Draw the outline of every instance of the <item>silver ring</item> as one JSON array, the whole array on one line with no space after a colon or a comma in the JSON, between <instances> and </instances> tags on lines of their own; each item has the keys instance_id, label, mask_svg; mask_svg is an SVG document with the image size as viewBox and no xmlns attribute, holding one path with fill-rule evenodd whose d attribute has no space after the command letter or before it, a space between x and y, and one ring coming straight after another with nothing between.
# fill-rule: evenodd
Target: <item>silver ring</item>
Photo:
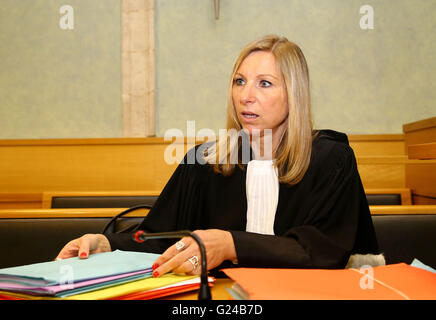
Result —
<instances>
[{"instance_id":1,"label":"silver ring","mask_svg":"<svg viewBox=\"0 0 436 320\"><path fill-rule=\"evenodd\" d=\"M176 246L177 251L179 251L179 252L183 250L185 246L184 242L180 240L181 241L176 242L175 246Z\"/></svg>"},{"instance_id":2,"label":"silver ring","mask_svg":"<svg viewBox=\"0 0 436 320\"><path fill-rule=\"evenodd\" d=\"M193 270L194 270L198 267L199 261L198 257L194 255L195 256L193 256L187 260L193 265Z\"/></svg>"}]
</instances>

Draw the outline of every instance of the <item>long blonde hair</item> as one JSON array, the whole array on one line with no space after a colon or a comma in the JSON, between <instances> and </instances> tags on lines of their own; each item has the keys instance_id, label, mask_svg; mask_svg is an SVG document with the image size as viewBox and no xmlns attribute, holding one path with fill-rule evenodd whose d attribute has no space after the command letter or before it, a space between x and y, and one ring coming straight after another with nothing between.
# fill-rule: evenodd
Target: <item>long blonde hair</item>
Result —
<instances>
[{"instance_id":1,"label":"long blonde hair","mask_svg":"<svg viewBox=\"0 0 436 320\"><path fill-rule=\"evenodd\" d=\"M275 153L276 157L275 165L278 169L280 183L295 185L302 179L309 165L312 147L312 129L308 66L305 58L300 48L294 43L285 38L272 35L266 35L246 45L239 55L234 65L229 84L227 102L227 132L241 131L242 127L238 119L232 97L232 91L234 76L244 59L251 53L257 51L272 52L280 72L283 77L288 99L289 114L287 120L287 126ZM231 154L236 148L238 155L241 147L240 139L230 139L230 144L227 143L229 135L219 137L218 142L208 149L204 160L212 165L215 172L228 176L232 174L235 168L235 163L230 160ZM244 168L239 156L237 165ZM224 152L219 150L226 148Z\"/></svg>"}]
</instances>

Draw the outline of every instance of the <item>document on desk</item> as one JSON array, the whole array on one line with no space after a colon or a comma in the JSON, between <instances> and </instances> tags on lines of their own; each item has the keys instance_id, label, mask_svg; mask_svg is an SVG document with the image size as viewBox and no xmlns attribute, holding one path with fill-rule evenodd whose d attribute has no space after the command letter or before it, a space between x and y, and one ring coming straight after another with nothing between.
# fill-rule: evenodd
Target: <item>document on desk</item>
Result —
<instances>
[{"instance_id":1,"label":"document on desk","mask_svg":"<svg viewBox=\"0 0 436 320\"><path fill-rule=\"evenodd\" d=\"M236 286L230 290L235 299L274 300L395 300L419 300L436 299L436 274L432 272L403 263L395 264L370 268L329 270L325 269L268 269L246 268L224 269L224 273L236 282Z\"/></svg>"},{"instance_id":2,"label":"document on desk","mask_svg":"<svg viewBox=\"0 0 436 320\"><path fill-rule=\"evenodd\" d=\"M85 292L64 296L65 292L61 292L55 296L37 295L11 291L0 291L0 300L54 300L103 300L107 299L124 300L145 300L154 299L180 293L199 289L200 285L200 276L196 275L195 276L169 273L156 278L150 277L129 282L122 284L113 285L106 288L99 288ZM209 277L209 282L211 286L215 281L214 277Z\"/></svg>"},{"instance_id":3,"label":"document on desk","mask_svg":"<svg viewBox=\"0 0 436 320\"><path fill-rule=\"evenodd\" d=\"M0 290L8 290L21 292L47 294L56 294L62 291L72 290L71 293L75 294L83 290L113 285L143 278L150 277L152 270L151 266L159 255L147 253L116 250L112 252L100 253L90 255L87 259L71 258L62 260L39 263L16 267L0 269Z\"/></svg>"},{"instance_id":4,"label":"document on desk","mask_svg":"<svg viewBox=\"0 0 436 320\"><path fill-rule=\"evenodd\" d=\"M70 300L93 300L116 299L127 300L130 294L139 299L144 299L147 292L151 293L151 291L165 288L165 287L173 284L172 291L176 292L178 286L180 286L184 281L189 280L200 282L199 276L185 275L181 275L170 273L171 274L166 274L156 278L152 277L130 282L123 284L102 289L71 296L66 298Z\"/></svg>"}]
</instances>

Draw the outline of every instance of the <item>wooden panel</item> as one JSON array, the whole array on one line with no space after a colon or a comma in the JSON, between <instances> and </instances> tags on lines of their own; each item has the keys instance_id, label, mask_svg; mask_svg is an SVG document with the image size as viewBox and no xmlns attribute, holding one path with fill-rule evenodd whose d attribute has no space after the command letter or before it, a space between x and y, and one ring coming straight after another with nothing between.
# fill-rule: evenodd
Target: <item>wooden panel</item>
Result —
<instances>
[{"instance_id":1,"label":"wooden panel","mask_svg":"<svg viewBox=\"0 0 436 320\"><path fill-rule=\"evenodd\" d=\"M42 193L0 193L0 209L7 208L42 208Z\"/></svg>"},{"instance_id":2,"label":"wooden panel","mask_svg":"<svg viewBox=\"0 0 436 320\"><path fill-rule=\"evenodd\" d=\"M0 140L0 147L21 146L26 146L30 147L35 146L60 146L83 145L87 146L92 145L144 145L163 144L167 145L171 143L171 141L165 141L165 139L160 137L149 137L145 138L88 138L66 139L14 139Z\"/></svg>"},{"instance_id":3,"label":"wooden panel","mask_svg":"<svg viewBox=\"0 0 436 320\"><path fill-rule=\"evenodd\" d=\"M0 219L21 218L85 218L108 217L113 217L124 210L123 208L96 208L94 209L0 209ZM397 205L387 206L379 205L377 206L370 206L371 214L377 215L390 214L436 214L436 205ZM149 210L145 209L140 209L126 215L126 217L143 217L148 214Z\"/></svg>"},{"instance_id":4,"label":"wooden panel","mask_svg":"<svg viewBox=\"0 0 436 320\"><path fill-rule=\"evenodd\" d=\"M436 197L432 197L428 196L414 194L412 197L413 204L418 205L436 205Z\"/></svg>"},{"instance_id":5,"label":"wooden panel","mask_svg":"<svg viewBox=\"0 0 436 320\"><path fill-rule=\"evenodd\" d=\"M403 125L403 130L405 138L405 144L406 152L409 145L420 144L425 143L436 142L436 117L431 117L433 118L426 119L419 121Z\"/></svg>"},{"instance_id":6,"label":"wooden panel","mask_svg":"<svg viewBox=\"0 0 436 320\"><path fill-rule=\"evenodd\" d=\"M378 164L374 165L368 164L358 165L358 168L364 188L400 188L405 187L404 165L386 165Z\"/></svg>"},{"instance_id":7,"label":"wooden panel","mask_svg":"<svg viewBox=\"0 0 436 320\"><path fill-rule=\"evenodd\" d=\"M357 164L363 185L365 189L374 188L402 188L406 187L405 182L405 163L408 159L404 156L393 156L389 157L357 157Z\"/></svg>"},{"instance_id":8,"label":"wooden panel","mask_svg":"<svg viewBox=\"0 0 436 320\"><path fill-rule=\"evenodd\" d=\"M397 214L401 215L408 214L436 214L436 205L395 205L391 206L370 206L370 210L372 215L388 215Z\"/></svg>"},{"instance_id":9,"label":"wooden panel","mask_svg":"<svg viewBox=\"0 0 436 320\"><path fill-rule=\"evenodd\" d=\"M411 159L424 159L422 160L431 159L436 159L436 142L432 142L430 143L421 144L409 145L408 148L408 158Z\"/></svg>"},{"instance_id":10,"label":"wooden panel","mask_svg":"<svg viewBox=\"0 0 436 320\"><path fill-rule=\"evenodd\" d=\"M42 194L46 192L134 192L146 190L161 191L178 164L167 164L164 160L165 149L173 143L160 138L151 137L149 138L58 139L24 140L0 140L0 193ZM405 188L405 171L404 164L408 157L400 153L404 143L402 135L355 135L350 137L350 142L354 145L359 171L365 188ZM22 203L0 202L0 207L42 207L41 200L31 203L24 199ZM187 149L187 140L178 143L181 148L182 158Z\"/></svg>"},{"instance_id":11,"label":"wooden panel","mask_svg":"<svg viewBox=\"0 0 436 320\"><path fill-rule=\"evenodd\" d=\"M0 209L0 218L86 218L113 217L127 209L128 208L100 208L86 209L77 208L73 209ZM148 214L149 210L147 209L139 209L125 215L125 217L144 217Z\"/></svg>"},{"instance_id":12,"label":"wooden panel","mask_svg":"<svg viewBox=\"0 0 436 320\"><path fill-rule=\"evenodd\" d=\"M436 117L431 118L403 125L403 131L405 135L405 145L410 159L423 159L407 163L405 171L406 177L406 186L412 190L413 204L421 204L436 203L436 161L431 159L436 159Z\"/></svg>"},{"instance_id":13,"label":"wooden panel","mask_svg":"<svg viewBox=\"0 0 436 320\"><path fill-rule=\"evenodd\" d=\"M425 130L416 131L408 133L405 136L405 146L406 148L410 145L426 143L435 142L436 140L436 127Z\"/></svg>"},{"instance_id":14,"label":"wooden panel","mask_svg":"<svg viewBox=\"0 0 436 320\"><path fill-rule=\"evenodd\" d=\"M356 155L361 156L398 156L405 155L404 134L389 134L379 135L373 134L375 135L348 135L350 145L353 149Z\"/></svg>"},{"instance_id":15,"label":"wooden panel","mask_svg":"<svg viewBox=\"0 0 436 320\"><path fill-rule=\"evenodd\" d=\"M8 192L17 193L30 192L35 193L53 190L70 191L101 191L162 190L177 165L166 165L163 156L168 143L143 143L113 144L109 143L97 144L82 144L81 140L78 144L53 144L41 145L41 141L36 145L0 145L0 171L2 178L0 182L0 192Z\"/></svg>"},{"instance_id":16,"label":"wooden panel","mask_svg":"<svg viewBox=\"0 0 436 320\"><path fill-rule=\"evenodd\" d=\"M408 163L406 167L406 186L412 190L412 194L421 195L431 197L436 197L436 160L417 160L413 163ZM425 202L425 203L429 202L422 199L418 199L421 203Z\"/></svg>"},{"instance_id":17,"label":"wooden panel","mask_svg":"<svg viewBox=\"0 0 436 320\"><path fill-rule=\"evenodd\" d=\"M410 123L408 123L403 125L403 132L407 134L414 131L425 130L427 129L436 127L436 117L432 117L430 118L421 120Z\"/></svg>"}]
</instances>

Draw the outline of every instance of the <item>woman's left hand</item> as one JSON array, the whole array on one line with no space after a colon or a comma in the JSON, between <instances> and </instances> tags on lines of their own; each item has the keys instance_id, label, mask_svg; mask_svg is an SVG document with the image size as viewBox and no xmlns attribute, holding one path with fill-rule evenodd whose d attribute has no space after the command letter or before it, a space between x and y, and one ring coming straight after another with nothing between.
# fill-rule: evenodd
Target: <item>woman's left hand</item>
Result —
<instances>
[{"instance_id":1,"label":"woman's left hand","mask_svg":"<svg viewBox=\"0 0 436 320\"><path fill-rule=\"evenodd\" d=\"M183 248L177 248L175 244L170 247L157 259L153 265L153 276L156 277L169 272L191 274L201 274L201 256L198 244L192 237L185 237L176 243L183 243ZM236 261L236 253L232 235L227 231L216 229L209 229L207 230L196 230L194 232L201 240L205 248L207 259L207 268L211 269L220 265L223 261L227 260Z\"/></svg>"}]
</instances>

